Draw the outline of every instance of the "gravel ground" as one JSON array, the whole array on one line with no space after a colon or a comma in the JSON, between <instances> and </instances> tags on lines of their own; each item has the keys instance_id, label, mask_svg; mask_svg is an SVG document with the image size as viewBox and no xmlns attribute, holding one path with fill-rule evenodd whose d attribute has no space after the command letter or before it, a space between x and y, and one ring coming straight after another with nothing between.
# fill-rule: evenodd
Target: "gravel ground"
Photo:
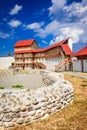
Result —
<instances>
[{"instance_id":1,"label":"gravel ground","mask_svg":"<svg viewBox=\"0 0 87 130\"><path fill-rule=\"evenodd\" d=\"M20 85L23 85L24 88L35 89L39 88L40 87L44 86L43 79L42 81L42 76L38 73L39 74L32 73L34 74L26 74L14 75L0 76L0 86L3 86L7 89L11 88L9 89L11 89L13 85L18 85L16 84Z\"/></svg>"}]
</instances>

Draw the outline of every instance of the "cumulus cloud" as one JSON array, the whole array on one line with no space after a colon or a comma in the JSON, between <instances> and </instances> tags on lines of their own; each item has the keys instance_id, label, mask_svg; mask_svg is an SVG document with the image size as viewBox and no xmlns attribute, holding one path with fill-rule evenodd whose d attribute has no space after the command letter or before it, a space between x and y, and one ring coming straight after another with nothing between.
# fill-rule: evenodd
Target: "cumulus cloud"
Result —
<instances>
[{"instance_id":1,"label":"cumulus cloud","mask_svg":"<svg viewBox=\"0 0 87 130\"><path fill-rule=\"evenodd\" d=\"M38 30L38 34L37 35L43 38L44 38L50 34L57 35L58 34L58 30L57 29L59 25L59 23L55 20L51 21L47 26L44 27L46 28L41 28Z\"/></svg>"},{"instance_id":2,"label":"cumulus cloud","mask_svg":"<svg viewBox=\"0 0 87 130\"><path fill-rule=\"evenodd\" d=\"M12 21L8 22L9 26L16 28L17 27L21 25L22 23L18 20L10 20Z\"/></svg>"},{"instance_id":3,"label":"cumulus cloud","mask_svg":"<svg viewBox=\"0 0 87 130\"><path fill-rule=\"evenodd\" d=\"M63 39L68 37L72 37L73 38L73 42L75 43L79 41L81 37L84 33L85 32L84 29L83 29L77 26L80 26L80 24L76 24L75 27L73 23L65 23L67 24L64 23L62 24L57 21L58 20L54 20L52 21L44 28L42 28L38 29L37 33L37 37L38 36L42 38L46 38L48 35L52 35L54 38L54 39L50 41L50 45L51 45Z\"/></svg>"},{"instance_id":4,"label":"cumulus cloud","mask_svg":"<svg viewBox=\"0 0 87 130\"><path fill-rule=\"evenodd\" d=\"M45 28L40 28L42 29L38 30L38 34L37 35L43 38L44 38L51 34L54 38L54 39L50 41L50 45L51 45L57 42L58 41L62 40L62 39L70 36L73 37L73 42L76 43L80 40L82 40L85 35L84 36L85 32L87 34L86 32L87 28L87 15L86 17L87 11L87 0L82 0L82 2L74 2L69 5L67 5L67 1L65 0L57 1L59 0L51 0L52 4L48 9L49 11L49 15L51 19L53 15L54 16L52 20ZM61 15L64 15L61 18L61 20L58 16L59 11L61 11ZM74 20L72 19L75 18Z\"/></svg>"},{"instance_id":5,"label":"cumulus cloud","mask_svg":"<svg viewBox=\"0 0 87 130\"><path fill-rule=\"evenodd\" d=\"M82 22L80 23L87 24L87 16L85 17L80 20Z\"/></svg>"},{"instance_id":6,"label":"cumulus cloud","mask_svg":"<svg viewBox=\"0 0 87 130\"><path fill-rule=\"evenodd\" d=\"M63 40L65 38L63 37L65 36L61 35L54 38L54 39L50 41L50 45L52 45L58 42L59 41Z\"/></svg>"},{"instance_id":7,"label":"cumulus cloud","mask_svg":"<svg viewBox=\"0 0 87 130\"><path fill-rule=\"evenodd\" d=\"M44 23L45 22L37 23L38 22L26 25L27 30L28 29L31 29L35 31L36 30L40 29L41 27Z\"/></svg>"},{"instance_id":8,"label":"cumulus cloud","mask_svg":"<svg viewBox=\"0 0 87 130\"><path fill-rule=\"evenodd\" d=\"M73 43L77 43L80 39L80 37L83 33L84 35L84 31L85 30L71 27L62 27L64 28L60 28L60 35L56 37L52 40L50 41L50 45L51 45L55 43L64 39L65 38L72 37L73 39Z\"/></svg>"},{"instance_id":9,"label":"cumulus cloud","mask_svg":"<svg viewBox=\"0 0 87 130\"><path fill-rule=\"evenodd\" d=\"M10 37L10 34L5 33L1 32L0 33L0 38L6 39L6 38Z\"/></svg>"},{"instance_id":10,"label":"cumulus cloud","mask_svg":"<svg viewBox=\"0 0 87 130\"><path fill-rule=\"evenodd\" d=\"M69 6L65 6L63 9L67 14L68 17L76 16L80 18L84 16L87 12L87 5L83 6L83 3L78 3L72 2L74 3Z\"/></svg>"},{"instance_id":11,"label":"cumulus cloud","mask_svg":"<svg viewBox=\"0 0 87 130\"><path fill-rule=\"evenodd\" d=\"M43 43L46 45L49 43L44 40L42 40L42 44Z\"/></svg>"},{"instance_id":12,"label":"cumulus cloud","mask_svg":"<svg viewBox=\"0 0 87 130\"><path fill-rule=\"evenodd\" d=\"M49 16L50 15L57 13L58 13L59 10L63 8L63 7L66 3L66 0L51 0L52 4L52 6L48 8L49 12Z\"/></svg>"},{"instance_id":13,"label":"cumulus cloud","mask_svg":"<svg viewBox=\"0 0 87 130\"><path fill-rule=\"evenodd\" d=\"M87 5L87 0L82 0L82 2L83 6Z\"/></svg>"},{"instance_id":14,"label":"cumulus cloud","mask_svg":"<svg viewBox=\"0 0 87 130\"><path fill-rule=\"evenodd\" d=\"M67 37L68 35L68 37L72 37L73 39L74 44L75 43L79 41L79 37L85 32L83 31L85 30L76 28L70 27L64 27L66 28L61 28L60 30L62 34L63 35Z\"/></svg>"},{"instance_id":15,"label":"cumulus cloud","mask_svg":"<svg viewBox=\"0 0 87 130\"><path fill-rule=\"evenodd\" d=\"M84 20L86 24L86 20L87 16L86 18L87 14L87 0L83 0L79 2L75 2L75 1L68 5L67 4L67 0L60 0L62 1L55 0L51 0L52 4L49 8L48 7L50 19L53 19L51 20L55 19L59 22L67 23L68 21L68 23L71 22L78 22L78 21L82 22L83 25L84 22ZM60 13L61 11L61 15Z\"/></svg>"},{"instance_id":16,"label":"cumulus cloud","mask_svg":"<svg viewBox=\"0 0 87 130\"><path fill-rule=\"evenodd\" d=\"M42 38L46 38L47 36L51 35L54 39L50 41L50 45L51 45L61 40L70 36L73 38L73 42L76 43L79 41L80 41L84 38L85 34L84 36L85 32L87 35L86 29L87 31L87 16L85 15L87 11L86 0L82 0L84 1L78 3L74 2L69 5L67 5L67 0L60 0L62 1L55 0L51 0L52 4L49 8L48 11L49 9L49 16L52 17L50 16L54 15L54 19L50 19L52 20L45 26L43 26L44 24L44 22L37 23L37 22L31 24L25 25L23 26L27 29L30 29L34 31L35 33L36 31L36 36L38 36ZM62 11L65 17L61 16L61 19L59 19L57 18L58 14L58 11ZM75 21L70 17L74 17L72 16L76 17ZM65 20L68 19L68 22ZM77 17L78 19L76 22ZM45 44L44 40L43 43ZM62 18L62 23L61 21Z\"/></svg>"},{"instance_id":17,"label":"cumulus cloud","mask_svg":"<svg viewBox=\"0 0 87 130\"><path fill-rule=\"evenodd\" d=\"M24 6L20 6L16 4L13 9L9 12L10 15L14 15L18 13L23 7Z\"/></svg>"}]
</instances>

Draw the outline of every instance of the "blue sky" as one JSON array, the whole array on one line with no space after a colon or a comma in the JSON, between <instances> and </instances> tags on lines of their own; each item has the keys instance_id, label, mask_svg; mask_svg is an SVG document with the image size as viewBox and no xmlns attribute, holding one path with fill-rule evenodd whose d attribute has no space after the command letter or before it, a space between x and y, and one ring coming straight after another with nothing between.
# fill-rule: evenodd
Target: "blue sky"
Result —
<instances>
[{"instance_id":1,"label":"blue sky","mask_svg":"<svg viewBox=\"0 0 87 130\"><path fill-rule=\"evenodd\" d=\"M0 56L7 56L9 51L10 51L12 55L14 51L14 45L18 40L31 39L33 38L36 39L37 43L38 43L40 48L46 47L55 43L63 39L71 36L73 39L73 51L75 52L87 45L87 0L3 0L1 1L0 2Z\"/></svg>"}]
</instances>

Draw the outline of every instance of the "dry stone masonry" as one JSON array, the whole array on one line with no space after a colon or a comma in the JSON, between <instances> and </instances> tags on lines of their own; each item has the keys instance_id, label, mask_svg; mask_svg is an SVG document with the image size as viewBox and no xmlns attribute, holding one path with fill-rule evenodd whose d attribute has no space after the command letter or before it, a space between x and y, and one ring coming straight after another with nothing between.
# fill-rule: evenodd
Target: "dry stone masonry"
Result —
<instances>
[{"instance_id":1,"label":"dry stone masonry","mask_svg":"<svg viewBox=\"0 0 87 130\"><path fill-rule=\"evenodd\" d=\"M73 101L74 94L73 93L73 88L71 83L65 80L63 74L59 73L51 72L44 70L40 70L45 86L39 88L35 90L24 89L18 90L13 89L11 90L1 90L0 93L0 127L5 127L6 129L12 127L16 126L18 124L30 123L34 121L47 118L49 115L57 112L64 108L66 106Z\"/></svg>"}]
</instances>

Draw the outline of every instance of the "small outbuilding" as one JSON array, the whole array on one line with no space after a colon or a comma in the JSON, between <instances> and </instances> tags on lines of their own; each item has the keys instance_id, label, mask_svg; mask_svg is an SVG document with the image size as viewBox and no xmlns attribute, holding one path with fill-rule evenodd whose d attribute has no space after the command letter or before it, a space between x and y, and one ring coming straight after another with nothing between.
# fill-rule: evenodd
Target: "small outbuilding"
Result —
<instances>
[{"instance_id":1,"label":"small outbuilding","mask_svg":"<svg viewBox=\"0 0 87 130\"><path fill-rule=\"evenodd\" d=\"M73 55L77 58L77 60L73 62L73 71L87 72L87 46L86 46L80 50Z\"/></svg>"}]
</instances>

